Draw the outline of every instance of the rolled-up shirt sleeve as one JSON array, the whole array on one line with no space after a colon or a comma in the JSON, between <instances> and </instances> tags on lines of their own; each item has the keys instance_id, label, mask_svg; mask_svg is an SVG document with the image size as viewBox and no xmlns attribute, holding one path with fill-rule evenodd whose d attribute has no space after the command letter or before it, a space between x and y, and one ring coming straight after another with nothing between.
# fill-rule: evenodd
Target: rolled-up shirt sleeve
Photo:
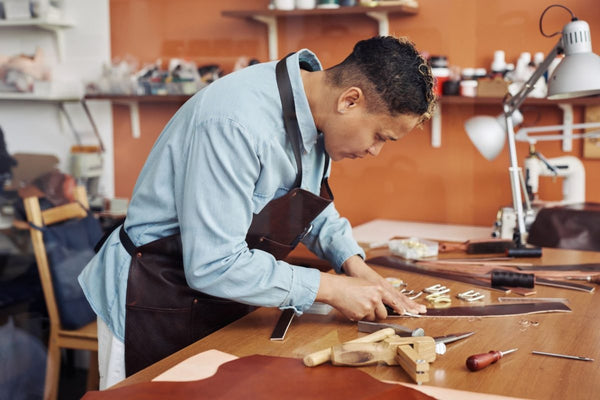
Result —
<instances>
[{"instance_id":1,"label":"rolled-up shirt sleeve","mask_svg":"<svg viewBox=\"0 0 600 400\"><path fill-rule=\"evenodd\" d=\"M302 241L311 251L321 258L330 262L334 268L336 272L340 273L343 263L352 256L358 255L364 259L365 255L364 251L357 243L353 237L351 226L348 220L340 216L332 202L313 222L313 231Z\"/></svg>"}]
</instances>

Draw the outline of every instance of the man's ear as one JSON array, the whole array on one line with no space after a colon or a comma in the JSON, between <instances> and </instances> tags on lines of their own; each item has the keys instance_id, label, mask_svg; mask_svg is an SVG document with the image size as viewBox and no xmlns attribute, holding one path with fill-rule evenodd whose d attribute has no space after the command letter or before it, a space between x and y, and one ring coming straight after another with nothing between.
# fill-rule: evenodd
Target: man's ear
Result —
<instances>
[{"instance_id":1,"label":"man's ear","mask_svg":"<svg viewBox=\"0 0 600 400\"><path fill-rule=\"evenodd\" d=\"M339 113L344 113L360 105L364 100L364 95L361 89L357 87L350 87L342 92L338 99L337 109Z\"/></svg>"}]
</instances>

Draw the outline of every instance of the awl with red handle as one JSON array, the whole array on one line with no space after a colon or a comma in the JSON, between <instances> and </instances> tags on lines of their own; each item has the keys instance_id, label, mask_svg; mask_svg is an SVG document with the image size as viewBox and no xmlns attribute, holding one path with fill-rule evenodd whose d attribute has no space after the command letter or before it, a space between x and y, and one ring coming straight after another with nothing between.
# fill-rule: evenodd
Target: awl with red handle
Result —
<instances>
[{"instance_id":1,"label":"awl with red handle","mask_svg":"<svg viewBox=\"0 0 600 400\"><path fill-rule=\"evenodd\" d=\"M476 371L480 370L497 361L505 355L513 352L519 349L516 348L504 352L498 351L492 351L485 353L473 355L467 358L466 363L467 368L472 371Z\"/></svg>"}]
</instances>

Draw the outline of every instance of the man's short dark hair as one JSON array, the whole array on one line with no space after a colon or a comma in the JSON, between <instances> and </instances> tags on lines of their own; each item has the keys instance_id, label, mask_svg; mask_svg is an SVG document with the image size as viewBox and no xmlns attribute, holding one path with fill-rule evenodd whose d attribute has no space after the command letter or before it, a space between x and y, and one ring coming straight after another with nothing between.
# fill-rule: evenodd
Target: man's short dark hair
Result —
<instances>
[{"instance_id":1,"label":"man's short dark hair","mask_svg":"<svg viewBox=\"0 0 600 400\"><path fill-rule=\"evenodd\" d=\"M421 122L430 118L435 104L435 96L433 92L433 76L427 62L419 53L411 42L405 38L398 39L390 36L379 36L369 39L360 41L355 45L351 54L341 63L327 70L327 80L336 87L344 87L355 86L360 87L367 98L367 108L369 112L386 111L393 116L401 114L413 114L421 117Z\"/></svg>"}]
</instances>

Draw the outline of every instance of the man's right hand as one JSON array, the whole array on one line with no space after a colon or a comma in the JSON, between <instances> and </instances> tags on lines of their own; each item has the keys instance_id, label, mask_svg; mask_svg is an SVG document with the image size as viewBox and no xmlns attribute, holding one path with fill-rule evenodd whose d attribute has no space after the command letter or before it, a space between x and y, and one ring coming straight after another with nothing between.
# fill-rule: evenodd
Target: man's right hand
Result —
<instances>
[{"instance_id":1,"label":"man's right hand","mask_svg":"<svg viewBox=\"0 0 600 400\"><path fill-rule=\"evenodd\" d=\"M383 285L359 278L340 275L335 275L327 273L321 273L321 281L316 300L325 303L329 304L334 307L349 319L354 321L363 320L373 321L387 318L388 314L385 305L396 301L396 299L391 299L389 291Z\"/></svg>"}]
</instances>

